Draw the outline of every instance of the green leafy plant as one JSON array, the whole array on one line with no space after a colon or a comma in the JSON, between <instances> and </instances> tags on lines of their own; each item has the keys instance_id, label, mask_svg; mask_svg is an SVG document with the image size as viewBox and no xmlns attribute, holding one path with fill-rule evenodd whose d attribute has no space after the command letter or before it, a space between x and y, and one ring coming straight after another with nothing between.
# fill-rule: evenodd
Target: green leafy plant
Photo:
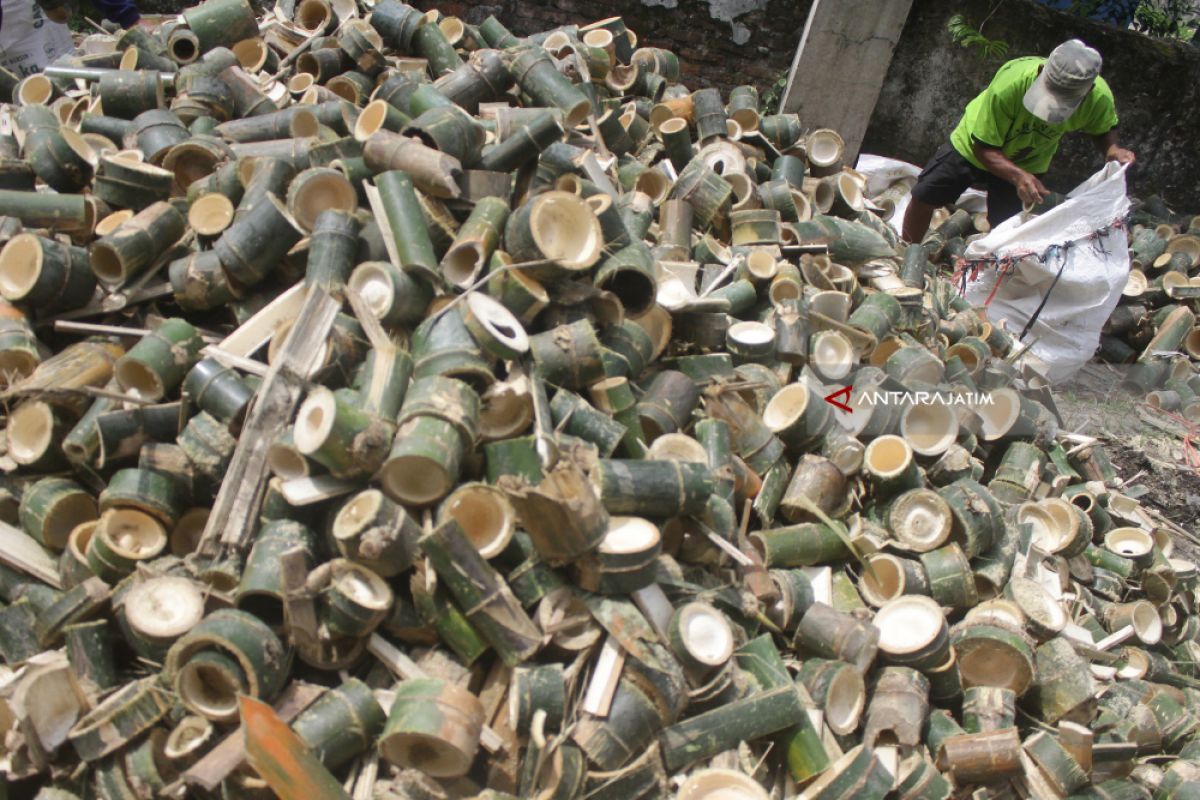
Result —
<instances>
[{"instance_id":1,"label":"green leafy plant","mask_svg":"<svg viewBox=\"0 0 1200 800\"><path fill-rule=\"evenodd\" d=\"M763 115L775 114L780 112L784 93L787 84L788 72L784 70L771 85L761 92L760 103Z\"/></svg>"},{"instance_id":2,"label":"green leafy plant","mask_svg":"<svg viewBox=\"0 0 1200 800\"><path fill-rule=\"evenodd\" d=\"M1196 33L1196 18L1200 13L1200 4L1191 0L1160 0L1154 3L1142 2L1135 9L1133 24L1134 29L1151 36L1162 38L1177 38L1188 42Z\"/></svg>"},{"instance_id":3,"label":"green leafy plant","mask_svg":"<svg viewBox=\"0 0 1200 800\"><path fill-rule=\"evenodd\" d=\"M1003 60L1010 49L1007 41L990 39L982 33L980 28L973 27L963 14L954 14L947 23L947 29L953 41L965 49L974 49L981 60Z\"/></svg>"}]
</instances>

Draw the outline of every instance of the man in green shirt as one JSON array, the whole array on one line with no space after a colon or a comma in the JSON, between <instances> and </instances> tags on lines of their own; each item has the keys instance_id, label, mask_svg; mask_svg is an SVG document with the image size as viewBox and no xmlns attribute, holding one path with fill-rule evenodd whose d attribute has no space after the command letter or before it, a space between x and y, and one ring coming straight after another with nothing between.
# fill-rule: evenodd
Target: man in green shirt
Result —
<instances>
[{"instance_id":1,"label":"man in green shirt","mask_svg":"<svg viewBox=\"0 0 1200 800\"><path fill-rule=\"evenodd\" d=\"M1076 39L1056 47L1048 59L1033 57L1014 59L1000 67L989 86L968 104L948 144L942 146L920 174L904 218L903 239L909 242L920 242L926 234L934 209L954 203L971 185L983 184L988 193L988 221L994 226L1044 199L1049 193L1039 178L1047 169L1063 134L1078 130L1090 135L1107 160L1131 165L1135 154L1119 146L1115 128L1118 122L1113 95L1107 83L1099 75L1103 60L1098 52Z\"/></svg>"}]
</instances>

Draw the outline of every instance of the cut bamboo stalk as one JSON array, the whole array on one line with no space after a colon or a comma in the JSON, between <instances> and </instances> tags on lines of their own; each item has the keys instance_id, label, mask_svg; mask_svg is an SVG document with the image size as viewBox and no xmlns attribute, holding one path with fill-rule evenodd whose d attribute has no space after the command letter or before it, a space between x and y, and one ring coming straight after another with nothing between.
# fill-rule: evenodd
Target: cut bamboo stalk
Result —
<instances>
[{"instance_id":1,"label":"cut bamboo stalk","mask_svg":"<svg viewBox=\"0 0 1200 800\"><path fill-rule=\"evenodd\" d=\"M45 313L76 309L85 305L91 300L95 287L95 276L91 273L86 250L30 234L20 234L10 239L0 253L0 293L6 300L25 303L38 308Z\"/></svg>"},{"instance_id":2,"label":"cut bamboo stalk","mask_svg":"<svg viewBox=\"0 0 1200 800\"><path fill-rule=\"evenodd\" d=\"M704 465L673 461L640 461L611 459L601 461L593 474L592 483L608 513L662 517L701 513L713 488L710 474Z\"/></svg>"},{"instance_id":3,"label":"cut bamboo stalk","mask_svg":"<svg viewBox=\"0 0 1200 800\"><path fill-rule=\"evenodd\" d=\"M460 603L466 615L492 645L506 664L513 666L527 659L541 647L541 635L501 577L478 553L463 533L457 521L449 519L422 537L419 544L450 591Z\"/></svg>"},{"instance_id":4,"label":"cut bamboo stalk","mask_svg":"<svg viewBox=\"0 0 1200 800\"><path fill-rule=\"evenodd\" d=\"M370 569L345 559L334 559L328 563L329 583L321 592L318 610L323 630L332 636L350 640L360 640L371 633L384 619L393 602L393 591L382 578Z\"/></svg>"},{"instance_id":5,"label":"cut bamboo stalk","mask_svg":"<svg viewBox=\"0 0 1200 800\"><path fill-rule=\"evenodd\" d=\"M904 667L885 667L877 678L864 726L863 741L866 746L877 747L894 744L904 747L914 747L920 744L924 726L929 710L929 682L920 672Z\"/></svg>"},{"instance_id":6,"label":"cut bamboo stalk","mask_svg":"<svg viewBox=\"0 0 1200 800\"><path fill-rule=\"evenodd\" d=\"M531 46L516 55L509 68L516 82L524 92L530 96L536 105L560 108L563 112L565 127L569 129L578 126L592 111L592 104L586 95L559 72L547 52L540 47Z\"/></svg>"},{"instance_id":7,"label":"cut bamboo stalk","mask_svg":"<svg viewBox=\"0 0 1200 800\"><path fill-rule=\"evenodd\" d=\"M938 760L939 767L951 771L956 781L966 783L986 783L1019 773L1022 769L1020 761L1021 745L1016 727L975 734L962 734L948 737L943 741Z\"/></svg>"},{"instance_id":8,"label":"cut bamboo stalk","mask_svg":"<svg viewBox=\"0 0 1200 800\"><path fill-rule=\"evenodd\" d=\"M476 696L445 681L421 678L403 681L397 685L393 702L381 739L381 756L400 767L416 767L433 776L446 778L460 776L468 771L479 746L484 713L483 708Z\"/></svg>"},{"instance_id":9,"label":"cut bamboo stalk","mask_svg":"<svg viewBox=\"0 0 1200 800\"><path fill-rule=\"evenodd\" d=\"M167 657L166 674L172 678L176 692L184 704L193 711L213 721L231 721L238 716L237 694L241 693L254 697L274 697L286 676L289 664L283 645L269 627L250 614L229 608L211 613L171 647Z\"/></svg>"},{"instance_id":10,"label":"cut bamboo stalk","mask_svg":"<svg viewBox=\"0 0 1200 800\"><path fill-rule=\"evenodd\" d=\"M866 690L862 676L852 665L842 661L814 658L806 660L798 676L800 681L823 712L825 724L836 734L846 735L857 729L866 706Z\"/></svg>"},{"instance_id":11,"label":"cut bamboo stalk","mask_svg":"<svg viewBox=\"0 0 1200 800\"><path fill-rule=\"evenodd\" d=\"M145 336L127 353L118 360L115 366L115 377L123 390L151 400L159 400L180 385L187 373L197 361L204 342L194 327L181 318L172 318L165 321L156 329Z\"/></svg>"},{"instance_id":12,"label":"cut bamboo stalk","mask_svg":"<svg viewBox=\"0 0 1200 800\"><path fill-rule=\"evenodd\" d=\"M284 624L285 578L281 565L282 553L298 547L307 552L309 569L315 566L315 535L306 525L290 520L275 520L264 525L248 555L236 593L237 607L274 629L282 629Z\"/></svg>"},{"instance_id":13,"label":"cut bamboo stalk","mask_svg":"<svg viewBox=\"0 0 1200 800\"><path fill-rule=\"evenodd\" d=\"M78 755L86 761L96 761L122 746L152 726L167 713L170 707L168 696L157 684L157 679L152 677L127 685L108 697L78 721L69 733L69 738Z\"/></svg>"},{"instance_id":14,"label":"cut bamboo stalk","mask_svg":"<svg viewBox=\"0 0 1200 800\"><path fill-rule=\"evenodd\" d=\"M322 387L310 393L298 411L294 438L299 452L326 467L337 478L349 478L373 474L383 465L392 441L393 428L390 423L371 414Z\"/></svg>"},{"instance_id":15,"label":"cut bamboo stalk","mask_svg":"<svg viewBox=\"0 0 1200 800\"><path fill-rule=\"evenodd\" d=\"M666 767L673 771L696 761L709 758L734 746L741 741L751 741L798 724L806 714L794 687L782 687L759 693L717 709L692 717L664 730L660 742Z\"/></svg>"},{"instance_id":16,"label":"cut bamboo stalk","mask_svg":"<svg viewBox=\"0 0 1200 800\"><path fill-rule=\"evenodd\" d=\"M945 663L950 654L950 647L947 626L939 604L930 598L918 596L902 596L885 603L877 612L873 624L880 632L879 647L882 657L889 662L924 670L936 669Z\"/></svg>"},{"instance_id":17,"label":"cut bamboo stalk","mask_svg":"<svg viewBox=\"0 0 1200 800\"><path fill-rule=\"evenodd\" d=\"M128 642L141 657L162 662L172 644L200 622L204 614L204 597L201 585L191 579L179 576L160 576L146 579L138 582L124 594L120 601L121 611L119 619Z\"/></svg>"},{"instance_id":18,"label":"cut bamboo stalk","mask_svg":"<svg viewBox=\"0 0 1200 800\"><path fill-rule=\"evenodd\" d=\"M292 729L326 767L336 769L366 750L383 729L386 717L369 688L359 680L352 678L328 691L300 714L292 724Z\"/></svg>"},{"instance_id":19,"label":"cut bamboo stalk","mask_svg":"<svg viewBox=\"0 0 1200 800\"><path fill-rule=\"evenodd\" d=\"M342 554L375 570L385 577L397 575L412 564L416 550L416 541L420 534L419 527L400 506L395 505L376 490L367 490L350 499L339 511L333 523L333 535Z\"/></svg>"},{"instance_id":20,"label":"cut bamboo stalk","mask_svg":"<svg viewBox=\"0 0 1200 800\"><path fill-rule=\"evenodd\" d=\"M1034 675L1033 652L1023 633L997 622L978 624L968 622L959 624L952 632L951 640L957 654L958 668L965 686L997 686L1009 688L1021 696L1031 685Z\"/></svg>"},{"instance_id":21,"label":"cut bamboo stalk","mask_svg":"<svg viewBox=\"0 0 1200 800\"><path fill-rule=\"evenodd\" d=\"M796 632L796 643L818 655L826 658L841 659L851 664L861 673L865 673L876 656L880 635L878 629L860 622L850 615L838 611L824 603L816 602L804 613Z\"/></svg>"}]
</instances>

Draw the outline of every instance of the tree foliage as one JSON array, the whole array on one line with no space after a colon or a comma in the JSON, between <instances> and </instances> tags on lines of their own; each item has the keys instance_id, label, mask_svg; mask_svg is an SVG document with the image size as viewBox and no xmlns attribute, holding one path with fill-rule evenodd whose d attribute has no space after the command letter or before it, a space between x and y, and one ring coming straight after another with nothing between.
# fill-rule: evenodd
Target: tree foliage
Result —
<instances>
[{"instance_id":1,"label":"tree foliage","mask_svg":"<svg viewBox=\"0 0 1200 800\"><path fill-rule=\"evenodd\" d=\"M967 49L974 49L979 58L985 60L1003 60L1009 51L1009 43L1002 40L994 40L985 36L980 29L972 26L963 14L956 14L948 20L947 28L953 41Z\"/></svg>"}]
</instances>

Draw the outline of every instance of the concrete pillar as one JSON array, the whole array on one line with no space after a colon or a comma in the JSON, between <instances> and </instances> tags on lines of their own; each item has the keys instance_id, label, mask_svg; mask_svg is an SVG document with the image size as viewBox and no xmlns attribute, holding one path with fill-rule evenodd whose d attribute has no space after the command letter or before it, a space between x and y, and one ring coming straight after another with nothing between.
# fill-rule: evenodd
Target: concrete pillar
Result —
<instances>
[{"instance_id":1,"label":"concrete pillar","mask_svg":"<svg viewBox=\"0 0 1200 800\"><path fill-rule=\"evenodd\" d=\"M797 113L803 126L808 129L827 127L838 131L846 142L846 164L854 164L913 0L814 0L790 71L781 110L786 113Z\"/></svg>"}]
</instances>

